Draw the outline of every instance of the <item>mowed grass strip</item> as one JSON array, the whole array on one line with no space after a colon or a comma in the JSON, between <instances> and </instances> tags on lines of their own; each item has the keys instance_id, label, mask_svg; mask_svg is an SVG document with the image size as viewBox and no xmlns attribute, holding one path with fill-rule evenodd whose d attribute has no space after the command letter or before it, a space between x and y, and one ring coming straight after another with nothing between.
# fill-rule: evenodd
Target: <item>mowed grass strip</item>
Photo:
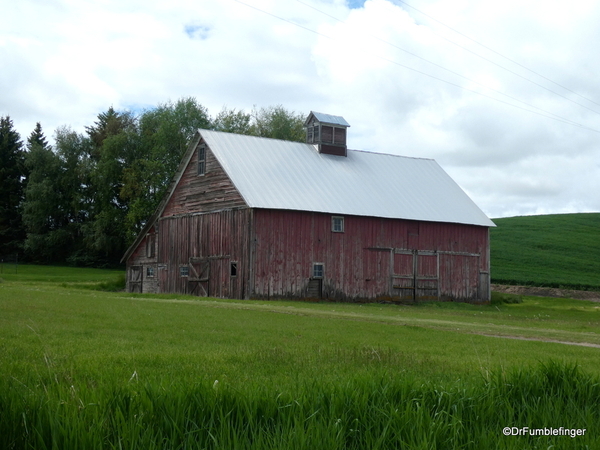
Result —
<instances>
[{"instance_id":1,"label":"mowed grass strip","mask_svg":"<svg viewBox=\"0 0 600 450\"><path fill-rule=\"evenodd\" d=\"M273 380L280 384L308 377L332 378L362 371L411 372L423 377L452 376L458 377L481 370L490 370L500 367L519 367L551 358L564 358L587 369L596 369L598 349L531 341L521 341L485 336L496 335L600 344L598 337L600 311L596 303L561 299L527 299L522 305L480 306L461 304L430 304L421 306L320 304L294 302L222 301L211 299L190 299L158 298L68 289L50 285L34 287L4 284L1 288L1 344L4 355L13 355L6 364L43 373L49 361L68 370L95 368L105 375L113 368L121 379L136 374L157 378L173 375L217 379L224 374L235 382L256 382L260 384Z\"/></svg>"}]
</instances>

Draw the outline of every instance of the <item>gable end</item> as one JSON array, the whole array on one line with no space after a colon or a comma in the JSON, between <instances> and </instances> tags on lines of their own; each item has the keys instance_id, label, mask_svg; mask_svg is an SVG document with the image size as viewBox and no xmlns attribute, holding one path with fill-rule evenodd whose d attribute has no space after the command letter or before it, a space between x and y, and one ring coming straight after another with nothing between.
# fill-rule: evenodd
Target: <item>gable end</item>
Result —
<instances>
[{"instance_id":1,"label":"gable end","mask_svg":"<svg viewBox=\"0 0 600 450\"><path fill-rule=\"evenodd\" d=\"M171 195L161 215L161 217L193 213L201 213L248 206L219 162L210 148L204 141L200 140Z\"/></svg>"}]
</instances>

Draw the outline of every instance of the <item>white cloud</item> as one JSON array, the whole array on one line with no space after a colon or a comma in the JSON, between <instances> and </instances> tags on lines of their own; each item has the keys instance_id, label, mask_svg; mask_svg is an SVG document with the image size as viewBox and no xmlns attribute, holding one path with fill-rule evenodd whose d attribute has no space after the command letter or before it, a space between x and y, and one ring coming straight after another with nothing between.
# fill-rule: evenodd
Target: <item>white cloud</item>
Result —
<instances>
[{"instance_id":1,"label":"white cloud","mask_svg":"<svg viewBox=\"0 0 600 450\"><path fill-rule=\"evenodd\" d=\"M557 1L457 1L423 0L410 7L396 0L303 0L298 2L214 0L176 0L172 2L99 0L86 2L21 0L0 5L3 24L0 33L0 115L11 115L24 140L39 120L50 137L58 126L67 124L80 131L109 107L139 109L193 95L215 115L225 105L238 109L279 104L298 112L319 111L342 115L350 122L349 147L436 159L490 216L600 210L599 182L600 176L600 92L596 43L600 41L600 6L594 2L575 0L567 6Z\"/></svg>"}]
</instances>

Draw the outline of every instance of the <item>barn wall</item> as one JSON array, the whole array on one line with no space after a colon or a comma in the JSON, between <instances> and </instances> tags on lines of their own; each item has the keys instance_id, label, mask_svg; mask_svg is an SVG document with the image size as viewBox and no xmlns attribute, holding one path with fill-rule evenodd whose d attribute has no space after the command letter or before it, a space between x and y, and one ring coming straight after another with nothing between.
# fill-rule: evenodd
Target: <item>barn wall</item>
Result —
<instances>
[{"instance_id":1,"label":"barn wall","mask_svg":"<svg viewBox=\"0 0 600 450\"><path fill-rule=\"evenodd\" d=\"M206 171L204 175L198 175L198 147L205 145L202 140L194 153L164 210L162 217L182 214L186 214L236 208L246 206L245 202L218 161L208 147L206 147Z\"/></svg>"},{"instance_id":2,"label":"barn wall","mask_svg":"<svg viewBox=\"0 0 600 450\"><path fill-rule=\"evenodd\" d=\"M488 300L489 269L488 232L486 227L349 216L344 217L344 233L332 232L331 214L288 211L256 210L254 223L256 242L254 250L255 256L253 297L276 297L303 298L313 296L316 285L311 280L313 263L323 263L324 275L320 289L323 298L344 300L388 298L392 299L417 298L451 299L471 301Z\"/></svg>"},{"instance_id":3,"label":"barn wall","mask_svg":"<svg viewBox=\"0 0 600 450\"><path fill-rule=\"evenodd\" d=\"M205 144L201 141L195 150L152 232L143 239L127 261L127 292L171 292L199 294L210 285L212 295L220 297L242 297L246 295L248 271L246 266L243 273L231 278L231 263L241 258L240 264L248 265L247 254L239 250L241 243L248 248L247 231L242 233L241 229L247 230L249 211L243 199L209 148L205 145L206 169L204 175L198 175L198 148ZM198 270L199 262L190 263L190 258L210 258L207 263L212 283L189 282L195 276L179 277L180 265L190 265L190 269ZM148 258L146 248L148 239L154 239L155 250L152 258ZM154 267L153 276L147 276L147 266Z\"/></svg>"},{"instance_id":4,"label":"barn wall","mask_svg":"<svg viewBox=\"0 0 600 450\"><path fill-rule=\"evenodd\" d=\"M157 247L155 229L153 228L144 238L128 260L126 270L127 275L126 288L128 292L143 293L158 293L157 259L156 254Z\"/></svg>"},{"instance_id":5,"label":"barn wall","mask_svg":"<svg viewBox=\"0 0 600 450\"><path fill-rule=\"evenodd\" d=\"M249 273L249 235L252 210L245 208L197 214L168 217L163 217L158 224L158 274L161 292L171 292L228 298L247 298ZM188 276L181 276L180 267L188 267ZM232 276L232 263L235 264L236 273Z\"/></svg>"}]
</instances>

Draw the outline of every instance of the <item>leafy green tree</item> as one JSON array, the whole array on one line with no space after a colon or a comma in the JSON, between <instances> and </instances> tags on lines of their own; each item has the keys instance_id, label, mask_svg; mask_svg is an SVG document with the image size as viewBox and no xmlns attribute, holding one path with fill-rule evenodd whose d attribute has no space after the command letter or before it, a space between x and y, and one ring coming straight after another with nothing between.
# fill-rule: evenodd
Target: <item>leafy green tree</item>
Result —
<instances>
[{"instance_id":1,"label":"leafy green tree","mask_svg":"<svg viewBox=\"0 0 600 450\"><path fill-rule=\"evenodd\" d=\"M94 203L93 188L91 182L91 166L90 155L92 151L91 141L84 135L73 131L67 127L62 127L56 130L55 139L59 170L56 183L56 189L59 194L57 201L59 206L56 212L58 227L53 234L51 244L57 248L62 248L60 259L66 258L66 262L75 265L95 265L94 255L90 255L84 241L84 228L91 220Z\"/></svg>"},{"instance_id":2,"label":"leafy green tree","mask_svg":"<svg viewBox=\"0 0 600 450\"><path fill-rule=\"evenodd\" d=\"M23 206L23 216L27 231L26 249L31 258L43 262L66 262L79 265L111 265L117 263L125 250L152 214L163 197L197 129L208 129L289 140L304 141L303 117L278 106L255 109L250 113L224 107L212 122L208 111L193 98L185 98L177 101L164 103L137 116L110 108L97 116L97 120L81 135L64 126L56 131L56 144L54 150L49 146L39 123L28 139L28 153L26 166L31 172Z\"/></svg>"},{"instance_id":3,"label":"leafy green tree","mask_svg":"<svg viewBox=\"0 0 600 450\"><path fill-rule=\"evenodd\" d=\"M124 171L123 185L120 196L129 203L126 224L128 231L128 240L132 241L153 213L166 191L186 150L197 130L201 128L211 128L212 124L207 109L201 105L193 98L185 98L173 103L160 104L157 108L142 113L138 121L139 140L137 144L139 149L138 156Z\"/></svg>"},{"instance_id":4,"label":"leafy green tree","mask_svg":"<svg viewBox=\"0 0 600 450\"><path fill-rule=\"evenodd\" d=\"M25 156L19 134L13 127L13 123L9 116L0 118L0 255L5 255L20 252L25 236L25 232L22 222L22 205L26 180L26 170L24 162Z\"/></svg>"},{"instance_id":5,"label":"leafy green tree","mask_svg":"<svg viewBox=\"0 0 600 450\"><path fill-rule=\"evenodd\" d=\"M118 263L126 247L126 230L123 225L128 211L128 204L120 195L123 184L123 172L137 158L138 144L136 118L130 112L117 112L111 107L107 112L99 114L94 125L86 128L90 144L90 178L89 195L92 200L89 210L89 219L83 227L88 257L96 260L95 265L110 265Z\"/></svg>"},{"instance_id":6,"label":"leafy green tree","mask_svg":"<svg viewBox=\"0 0 600 450\"><path fill-rule=\"evenodd\" d=\"M213 130L239 134L251 134L251 123L252 115L241 110L231 109L224 107L216 117L213 123Z\"/></svg>"},{"instance_id":7,"label":"leafy green tree","mask_svg":"<svg viewBox=\"0 0 600 450\"><path fill-rule=\"evenodd\" d=\"M278 139L301 142L305 141L305 136L304 123L305 117L294 112L286 110L283 106L279 105L252 110L252 122L249 133L253 135Z\"/></svg>"}]
</instances>

